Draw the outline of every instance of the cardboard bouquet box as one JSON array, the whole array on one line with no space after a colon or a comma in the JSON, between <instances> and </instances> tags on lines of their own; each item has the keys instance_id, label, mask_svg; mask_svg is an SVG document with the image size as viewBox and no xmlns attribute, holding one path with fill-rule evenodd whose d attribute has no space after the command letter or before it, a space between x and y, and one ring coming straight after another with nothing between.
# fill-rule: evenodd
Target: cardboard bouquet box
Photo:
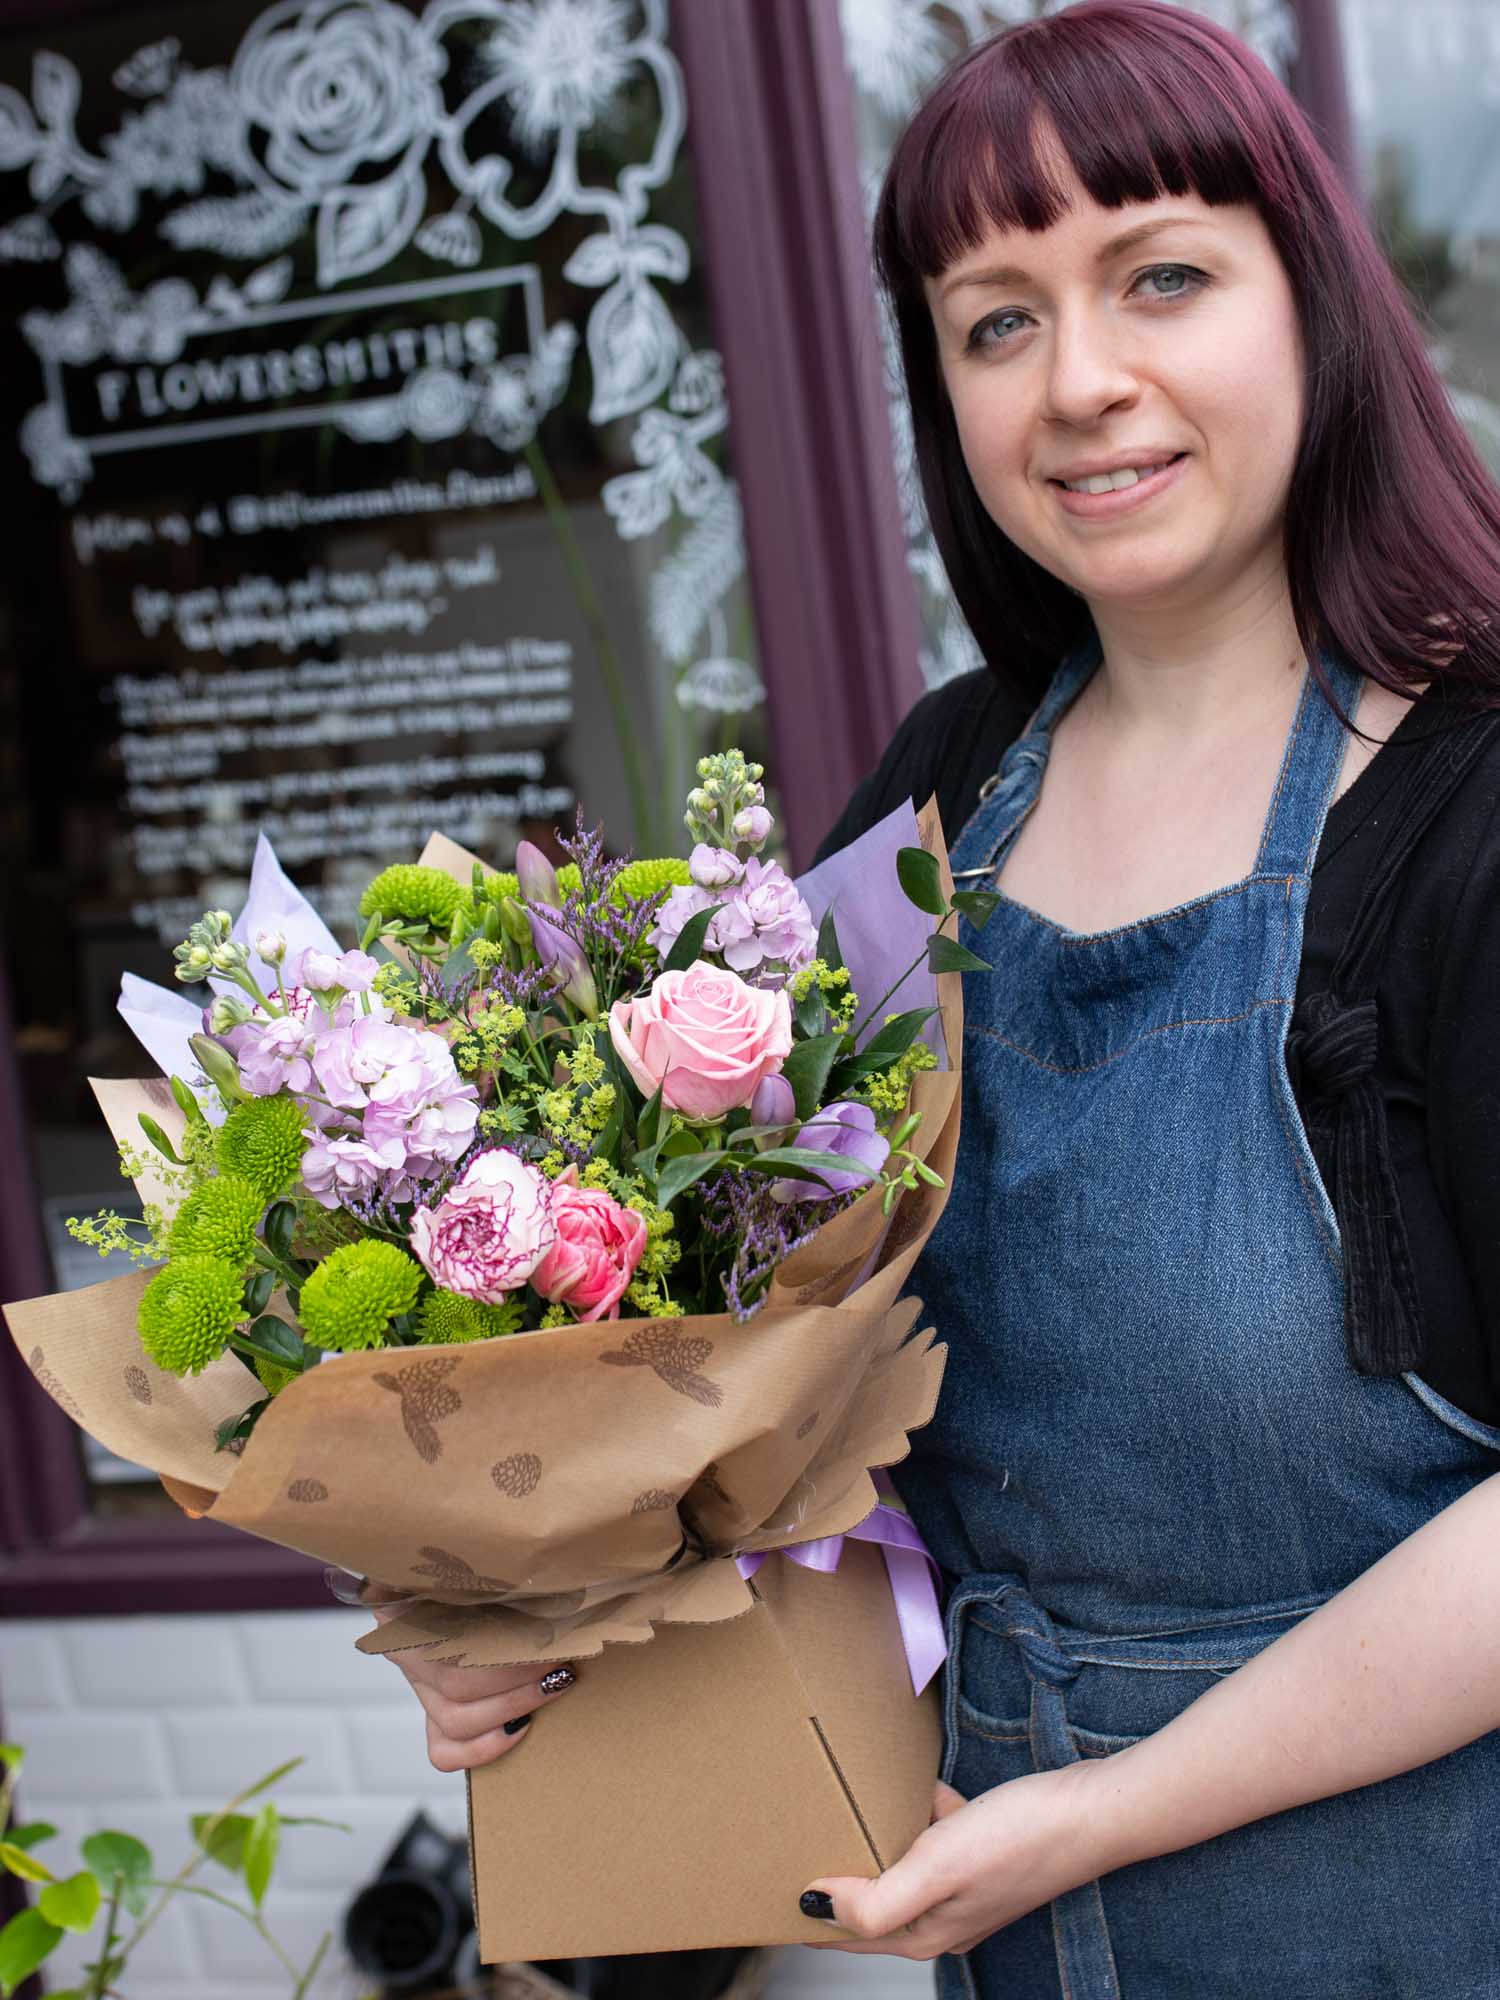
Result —
<instances>
[{"instance_id":1,"label":"cardboard bouquet box","mask_svg":"<svg viewBox=\"0 0 1500 2000\"><path fill-rule=\"evenodd\" d=\"M182 1507L350 1571L397 1614L358 1642L370 1654L413 1650L448 1666L582 1661L578 1686L514 1750L469 1780L477 1921L485 1963L704 1946L778 1944L827 1936L797 1909L799 1891L818 1874L877 1874L927 1825L940 1752L936 1700L910 1634L915 1597L909 1525L881 1509L870 1471L899 1461L935 1406L944 1354L901 1289L944 1204L958 1137L957 1064L915 1078L913 1105L924 1117L912 1147L944 1181L905 1192L887 1219L872 1196L839 1213L777 1270L766 1305L744 1325L726 1315L579 1324L437 1349L380 1349L334 1356L281 1391L238 1454L217 1449L217 1431L260 1393L255 1377L229 1353L192 1378L162 1372L142 1352L135 1322L146 1273L5 1308L12 1333L38 1380L71 1416L113 1451L152 1468ZM164 1082L95 1086L115 1135L133 1139L144 1109L175 1139L183 1121ZM960 1048L959 981L939 981L944 1042ZM922 836L941 853L934 815Z\"/></svg>"}]
</instances>

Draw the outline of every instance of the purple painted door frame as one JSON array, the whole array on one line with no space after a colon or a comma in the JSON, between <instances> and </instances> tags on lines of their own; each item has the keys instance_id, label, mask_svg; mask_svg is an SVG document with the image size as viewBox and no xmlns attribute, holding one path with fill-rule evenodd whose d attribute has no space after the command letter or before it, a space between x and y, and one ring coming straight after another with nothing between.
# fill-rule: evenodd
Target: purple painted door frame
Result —
<instances>
[{"instance_id":1,"label":"purple painted door frame","mask_svg":"<svg viewBox=\"0 0 1500 2000\"><path fill-rule=\"evenodd\" d=\"M729 390L734 464L743 497L750 572L778 786L794 863L803 864L920 693L918 606L906 564L857 161L853 95L843 58L836 0L679 0L672 13L671 41L685 72L703 266Z\"/></svg>"}]
</instances>

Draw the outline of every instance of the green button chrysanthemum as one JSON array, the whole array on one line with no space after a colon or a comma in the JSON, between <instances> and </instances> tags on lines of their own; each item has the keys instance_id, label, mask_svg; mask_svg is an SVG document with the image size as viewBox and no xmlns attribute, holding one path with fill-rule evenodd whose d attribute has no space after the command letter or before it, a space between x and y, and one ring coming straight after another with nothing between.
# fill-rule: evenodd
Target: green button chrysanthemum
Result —
<instances>
[{"instance_id":1,"label":"green button chrysanthemum","mask_svg":"<svg viewBox=\"0 0 1500 2000\"><path fill-rule=\"evenodd\" d=\"M250 1099L231 1110L217 1137L217 1158L222 1173L250 1184L267 1203L285 1194L297 1179L301 1158L307 1143L301 1130L307 1114L294 1098L282 1095Z\"/></svg>"},{"instance_id":2,"label":"green button chrysanthemum","mask_svg":"<svg viewBox=\"0 0 1500 2000\"><path fill-rule=\"evenodd\" d=\"M620 872L611 888L610 895L612 901L622 906L627 898L639 899L672 887L690 885L691 878L687 861L678 857L666 857L658 859L642 859L627 864Z\"/></svg>"},{"instance_id":3,"label":"green button chrysanthemum","mask_svg":"<svg viewBox=\"0 0 1500 2000\"><path fill-rule=\"evenodd\" d=\"M168 1240L169 1253L174 1257L210 1257L243 1268L252 1258L256 1233L267 1204L259 1189L248 1180L227 1173L204 1183L185 1199L172 1224Z\"/></svg>"},{"instance_id":4,"label":"green button chrysanthemum","mask_svg":"<svg viewBox=\"0 0 1500 2000\"><path fill-rule=\"evenodd\" d=\"M317 1266L300 1291L300 1315L307 1338L320 1347L342 1351L380 1347L391 1319L414 1308L424 1275L420 1266L398 1246L371 1238L337 1248Z\"/></svg>"},{"instance_id":5,"label":"green button chrysanthemum","mask_svg":"<svg viewBox=\"0 0 1500 2000\"><path fill-rule=\"evenodd\" d=\"M465 893L460 884L441 870L416 864L398 864L384 870L367 887L360 900L360 915L368 917L379 911L387 917L398 917L411 923L426 923L432 930L446 933Z\"/></svg>"},{"instance_id":6,"label":"green button chrysanthemum","mask_svg":"<svg viewBox=\"0 0 1500 2000\"><path fill-rule=\"evenodd\" d=\"M507 1335L519 1331L525 1320L525 1309L521 1301L509 1300L500 1304L492 1304L467 1298L452 1292L438 1289L424 1300L419 1317L422 1344L454 1344Z\"/></svg>"},{"instance_id":7,"label":"green button chrysanthemum","mask_svg":"<svg viewBox=\"0 0 1500 2000\"><path fill-rule=\"evenodd\" d=\"M151 1279L141 1298L137 1323L146 1352L161 1367L177 1375L196 1374L223 1353L236 1326L245 1318L242 1273L235 1265L207 1255L176 1256Z\"/></svg>"}]
</instances>

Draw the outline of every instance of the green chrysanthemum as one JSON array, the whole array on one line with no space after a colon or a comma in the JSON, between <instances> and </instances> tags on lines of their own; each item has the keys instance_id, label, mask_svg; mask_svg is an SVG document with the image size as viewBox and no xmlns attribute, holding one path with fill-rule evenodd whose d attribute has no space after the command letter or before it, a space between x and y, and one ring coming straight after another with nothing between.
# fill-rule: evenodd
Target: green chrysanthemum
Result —
<instances>
[{"instance_id":1,"label":"green chrysanthemum","mask_svg":"<svg viewBox=\"0 0 1500 2000\"><path fill-rule=\"evenodd\" d=\"M380 1347L391 1319L414 1308L424 1275L418 1263L396 1245L372 1238L338 1248L319 1264L300 1290L300 1315L307 1338L320 1347L342 1351Z\"/></svg>"},{"instance_id":2,"label":"green chrysanthemum","mask_svg":"<svg viewBox=\"0 0 1500 2000\"><path fill-rule=\"evenodd\" d=\"M217 1135L217 1159L222 1173L250 1184L267 1203L285 1194L297 1179L301 1158L307 1144L302 1129L306 1113L294 1098L284 1095L249 1099L232 1110Z\"/></svg>"},{"instance_id":3,"label":"green chrysanthemum","mask_svg":"<svg viewBox=\"0 0 1500 2000\"><path fill-rule=\"evenodd\" d=\"M359 906L361 915L368 918L377 912L413 923L425 923L436 932L447 932L465 894L459 883L440 870L415 864L397 864L381 872L364 891Z\"/></svg>"},{"instance_id":4,"label":"green chrysanthemum","mask_svg":"<svg viewBox=\"0 0 1500 2000\"><path fill-rule=\"evenodd\" d=\"M477 899L471 889L462 892L460 903L466 930L478 929L485 908L496 906L505 898L520 899L519 877L512 871L499 871L485 876L480 894ZM564 899L581 889L581 874L576 864L566 863L555 870L559 892Z\"/></svg>"},{"instance_id":5,"label":"green chrysanthemum","mask_svg":"<svg viewBox=\"0 0 1500 2000\"><path fill-rule=\"evenodd\" d=\"M627 897L638 899L677 886L689 886L691 878L687 861L678 857L667 857L658 859L643 859L626 864L611 887L611 901L622 907Z\"/></svg>"},{"instance_id":6,"label":"green chrysanthemum","mask_svg":"<svg viewBox=\"0 0 1500 2000\"><path fill-rule=\"evenodd\" d=\"M161 1367L177 1375L196 1374L223 1353L236 1326L245 1318L242 1273L235 1265L205 1254L175 1257L153 1277L142 1296L138 1311L138 1326L146 1353Z\"/></svg>"},{"instance_id":7,"label":"green chrysanthemum","mask_svg":"<svg viewBox=\"0 0 1500 2000\"><path fill-rule=\"evenodd\" d=\"M252 1260L256 1231L264 1215L266 1201L260 1190L247 1179L225 1173L202 1184L183 1203L171 1225L167 1246L172 1257L209 1257L242 1268Z\"/></svg>"},{"instance_id":8,"label":"green chrysanthemum","mask_svg":"<svg viewBox=\"0 0 1500 2000\"><path fill-rule=\"evenodd\" d=\"M516 1299L499 1304L491 1304L470 1299L449 1291L435 1290L424 1300L419 1317L423 1344L454 1344L507 1335L520 1330L526 1317L524 1305Z\"/></svg>"}]
</instances>

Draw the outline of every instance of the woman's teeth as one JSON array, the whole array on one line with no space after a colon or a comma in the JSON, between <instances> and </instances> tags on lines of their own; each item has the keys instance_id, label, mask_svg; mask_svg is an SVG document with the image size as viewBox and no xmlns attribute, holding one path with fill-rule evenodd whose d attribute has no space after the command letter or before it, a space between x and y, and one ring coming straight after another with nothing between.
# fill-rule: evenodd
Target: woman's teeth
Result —
<instances>
[{"instance_id":1,"label":"woman's teeth","mask_svg":"<svg viewBox=\"0 0 1500 2000\"><path fill-rule=\"evenodd\" d=\"M1166 462L1134 468L1122 468L1112 473L1096 475L1077 480L1060 482L1069 490L1080 493L1100 494L1114 490L1122 490L1133 486L1141 480L1162 469Z\"/></svg>"}]
</instances>

